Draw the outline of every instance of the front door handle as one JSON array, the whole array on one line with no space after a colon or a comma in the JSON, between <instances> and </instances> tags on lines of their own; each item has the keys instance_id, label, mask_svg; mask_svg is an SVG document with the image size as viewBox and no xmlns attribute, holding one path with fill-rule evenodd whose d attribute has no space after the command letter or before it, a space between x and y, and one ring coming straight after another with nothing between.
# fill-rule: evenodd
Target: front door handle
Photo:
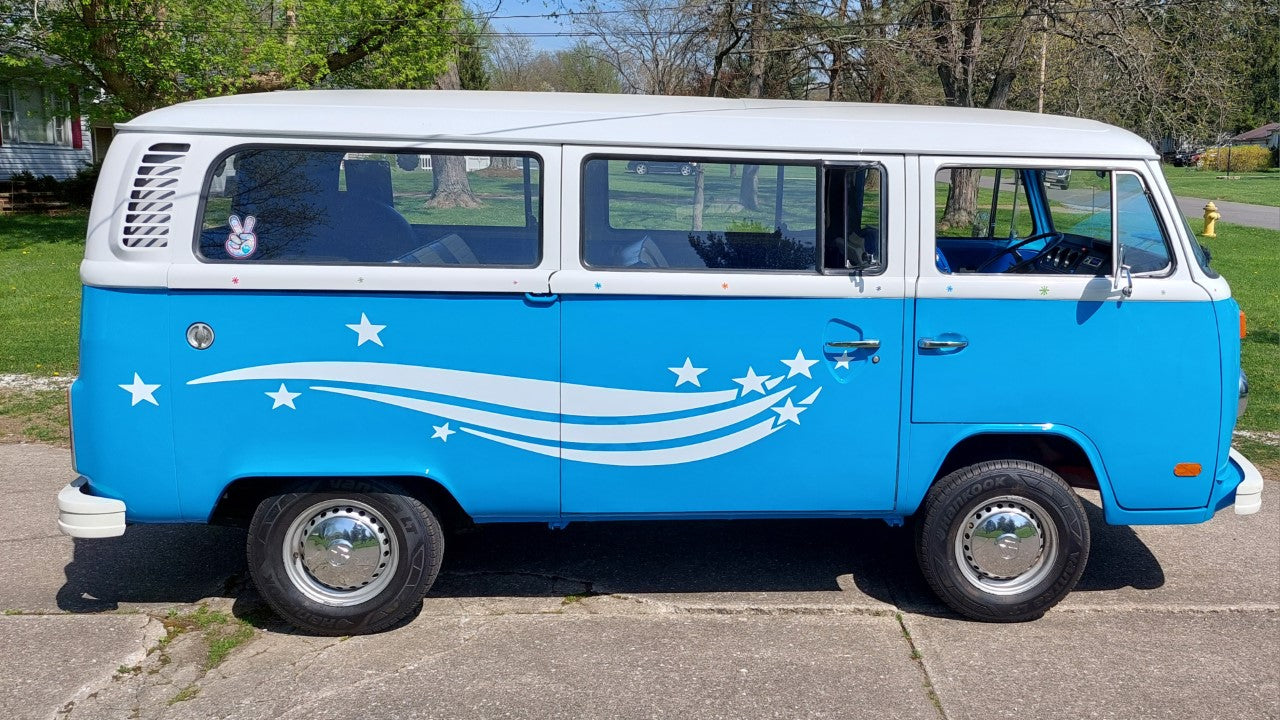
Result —
<instances>
[{"instance_id":1,"label":"front door handle","mask_svg":"<svg viewBox=\"0 0 1280 720\"><path fill-rule=\"evenodd\" d=\"M930 338L920 338L917 345L921 349L958 349L967 347L968 341L963 339L951 340L946 340Z\"/></svg>"},{"instance_id":2,"label":"front door handle","mask_svg":"<svg viewBox=\"0 0 1280 720\"><path fill-rule=\"evenodd\" d=\"M844 341L833 341L825 343L828 348L839 349L878 349L882 345L878 339L862 339L864 340Z\"/></svg>"}]
</instances>

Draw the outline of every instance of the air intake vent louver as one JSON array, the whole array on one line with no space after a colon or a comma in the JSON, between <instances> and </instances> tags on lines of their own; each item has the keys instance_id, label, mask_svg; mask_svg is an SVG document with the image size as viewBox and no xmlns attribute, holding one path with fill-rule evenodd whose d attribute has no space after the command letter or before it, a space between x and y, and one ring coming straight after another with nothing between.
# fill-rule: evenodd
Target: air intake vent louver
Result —
<instances>
[{"instance_id":1,"label":"air intake vent louver","mask_svg":"<svg viewBox=\"0 0 1280 720\"><path fill-rule=\"evenodd\" d=\"M177 192L177 182L191 145L183 144L162 143L151 146L143 157L131 184L123 225L122 242L124 246L132 248L162 248L167 246L174 198Z\"/></svg>"}]
</instances>

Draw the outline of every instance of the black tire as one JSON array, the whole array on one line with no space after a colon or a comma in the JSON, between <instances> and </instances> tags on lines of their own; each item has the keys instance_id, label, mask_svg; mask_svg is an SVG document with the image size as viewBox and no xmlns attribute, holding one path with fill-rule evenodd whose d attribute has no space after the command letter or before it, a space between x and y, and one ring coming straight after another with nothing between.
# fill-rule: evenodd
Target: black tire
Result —
<instances>
[{"instance_id":1,"label":"black tire","mask_svg":"<svg viewBox=\"0 0 1280 720\"><path fill-rule=\"evenodd\" d=\"M925 579L940 599L965 617L990 622L1017 622L1037 619L1069 593L1084 571L1090 547L1090 532L1087 516L1076 494L1056 473L1038 464L1014 459L985 462L957 470L938 481L929 491L922 506L916 536L917 558ZM1003 562L1019 567L1034 560L1035 564L1020 572ZM976 528L1002 533L996 538L994 532L970 534ZM1014 575L988 574L992 570L1006 570ZM1038 545L1024 542L1037 537Z\"/></svg>"},{"instance_id":2,"label":"black tire","mask_svg":"<svg viewBox=\"0 0 1280 720\"><path fill-rule=\"evenodd\" d=\"M647 165L643 163L639 163L634 166L634 172L638 175L645 175L647 172Z\"/></svg>"},{"instance_id":3,"label":"black tire","mask_svg":"<svg viewBox=\"0 0 1280 720\"><path fill-rule=\"evenodd\" d=\"M284 620L307 632L323 635L350 635L376 633L389 628L415 612L437 576L442 560L444 544L442 528L433 510L388 482L362 479L335 479L304 482L286 493L267 498L260 503L249 526L247 549L249 571L261 595ZM317 522L340 520L361 523L377 537L365 545L346 542L344 563L363 549L374 554L360 557L385 560L381 566L352 562L352 568L373 574L362 586L334 587L325 584L305 566L303 545L295 545ZM308 547L326 557L331 550L314 542ZM291 547L291 561L286 560L285 547Z\"/></svg>"}]
</instances>

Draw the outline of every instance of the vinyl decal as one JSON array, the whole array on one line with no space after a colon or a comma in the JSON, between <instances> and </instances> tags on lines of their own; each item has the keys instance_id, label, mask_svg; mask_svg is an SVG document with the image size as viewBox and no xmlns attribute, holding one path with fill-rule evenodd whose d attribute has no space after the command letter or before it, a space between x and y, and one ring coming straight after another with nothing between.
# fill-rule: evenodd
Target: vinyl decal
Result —
<instances>
[{"instance_id":1,"label":"vinyl decal","mask_svg":"<svg viewBox=\"0 0 1280 720\"><path fill-rule=\"evenodd\" d=\"M790 424L802 424L801 414L817 399L822 387L810 390L797 405L792 396L798 385L786 381L788 375L807 376L813 362L797 351L795 359L781 360L788 370L775 379L748 369L746 377L732 379L733 388L673 392L606 387L442 368L387 363L322 361L272 364L237 369L193 379L189 385L235 382L270 382L271 409L290 407L301 392L285 390L285 382L307 384L307 391L344 397L412 411L438 420L429 438L446 443L458 433L526 451L576 462L618 466L649 466L687 463L724 455L762 440ZM693 384L690 368L701 373L689 360L674 369L676 384ZM550 418L528 417L521 412L555 416Z\"/></svg>"}]
</instances>

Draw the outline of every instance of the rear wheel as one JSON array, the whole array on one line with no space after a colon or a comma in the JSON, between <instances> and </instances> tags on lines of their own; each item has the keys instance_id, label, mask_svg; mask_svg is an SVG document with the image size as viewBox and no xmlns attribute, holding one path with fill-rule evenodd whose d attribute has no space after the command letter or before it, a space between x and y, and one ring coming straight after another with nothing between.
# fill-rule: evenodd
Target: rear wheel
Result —
<instances>
[{"instance_id":1,"label":"rear wheel","mask_svg":"<svg viewBox=\"0 0 1280 720\"><path fill-rule=\"evenodd\" d=\"M346 635L378 632L392 626L415 611L437 575L442 560L443 538L440 524L432 510L389 483L377 481L337 479L309 482L291 492L267 498L259 506L249 527L248 558L250 572L262 596L280 616L300 628L317 634Z\"/></svg>"},{"instance_id":2,"label":"rear wheel","mask_svg":"<svg viewBox=\"0 0 1280 720\"><path fill-rule=\"evenodd\" d=\"M687 176L691 175L693 171L693 167L689 164L685 163L680 166L680 174L683 176Z\"/></svg>"},{"instance_id":3,"label":"rear wheel","mask_svg":"<svg viewBox=\"0 0 1280 720\"><path fill-rule=\"evenodd\" d=\"M646 174L648 169L646 164L642 163L637 163L634 168L635 174L642 175Z\"/></svg>"},{"instance_id":4,"label":"rear wheel","mask_svg":"<svg viewBox=\"0 0 1280 720\"><path fill-rule=\"evenodd\" d=\"M1087 562L1090 540L1087 516L1077 496L1057 474L1043 466L1025 461L1003 460L977 464L954 472L937 482L926 497L917 534L917 554L922 572L934 592L952 609L974 619L1003 622L1031 620L1039 617L1074 588Z\"/></svg>"}]
</instances>

